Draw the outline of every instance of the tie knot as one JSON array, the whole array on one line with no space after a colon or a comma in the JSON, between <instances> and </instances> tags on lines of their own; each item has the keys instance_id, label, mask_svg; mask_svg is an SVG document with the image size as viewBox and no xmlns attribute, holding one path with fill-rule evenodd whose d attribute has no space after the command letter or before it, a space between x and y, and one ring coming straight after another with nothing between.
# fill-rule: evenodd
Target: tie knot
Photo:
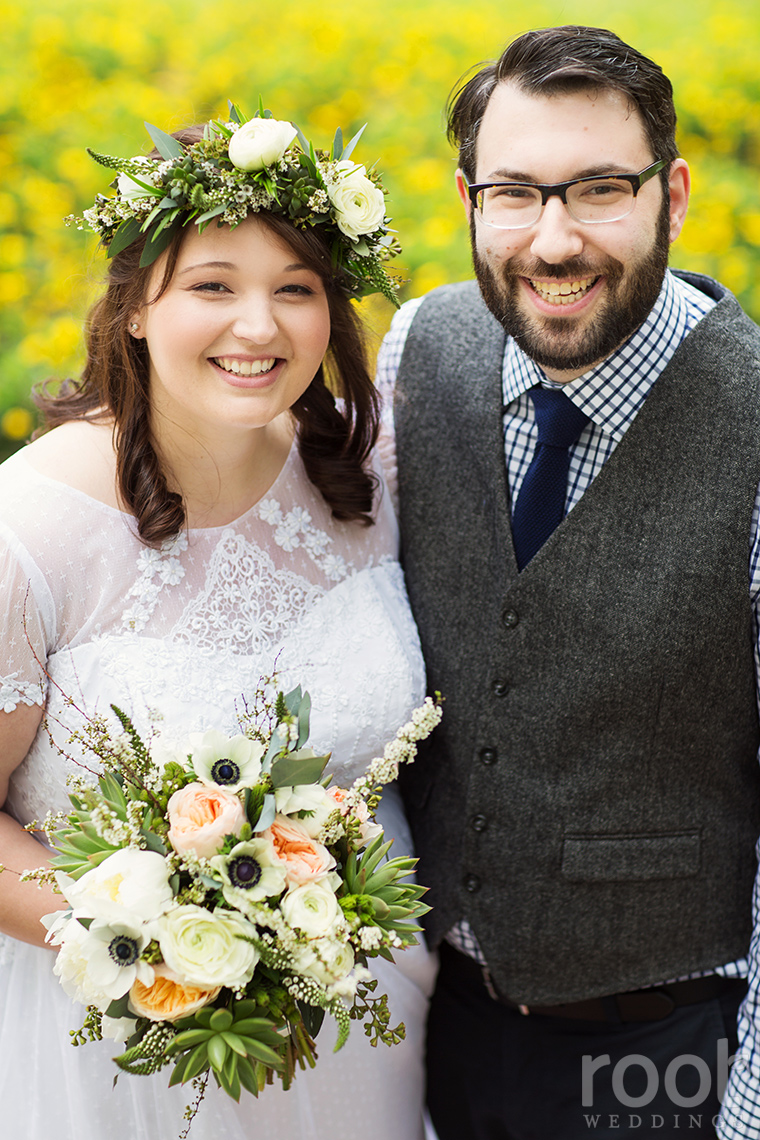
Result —
<instances>
[{"instance_id":1,"label":"tie knot","mask_svg":"<svg viewBox=\"0 0 760 1140\"><path fill-rule=\"evenodd\" d=\"M589 417L573 404L567 395L561 390L536 386L528 391L534 405L538 434L538 442L545 445L567 449L576 442L585 426L589 421Z\"/></svg>"}]
</instances>

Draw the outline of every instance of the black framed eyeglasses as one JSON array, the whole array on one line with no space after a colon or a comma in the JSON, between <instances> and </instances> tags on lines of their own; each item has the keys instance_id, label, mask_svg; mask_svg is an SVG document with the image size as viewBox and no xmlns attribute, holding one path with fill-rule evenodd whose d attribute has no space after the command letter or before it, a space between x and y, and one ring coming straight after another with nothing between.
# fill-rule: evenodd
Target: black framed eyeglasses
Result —
<instances>
[{"instance_id":1,"label":"black framed eyeglasses","mask_svg":"<svg viewBox=\"0 0 760 1140\"><path fill-rule=\"evenodd\" d=\"M596 224L620 220L632 212L639 189L669 164L668 160L658 160L637 173L626 174L594 175L557 183L544 184L510 181L468 184L465 178L469 198L480 220L488 226L501 229L522 229L533 225L539 220L543 208L551 196L558 196L576 221L585 224Z\"/></svg>"}]
</instances>

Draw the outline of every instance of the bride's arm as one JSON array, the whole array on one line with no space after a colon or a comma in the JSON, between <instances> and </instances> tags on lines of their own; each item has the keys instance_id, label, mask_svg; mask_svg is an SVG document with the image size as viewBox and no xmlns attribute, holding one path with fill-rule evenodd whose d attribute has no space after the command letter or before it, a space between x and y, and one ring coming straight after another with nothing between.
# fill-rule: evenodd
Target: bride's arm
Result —
<instances>
[{"instance_id":1,"label":"bride's arm","mask_svg":"<svg viewBox=\"0 0 760 1140\"><path fill-rule=\"evenodd\" d=\"M48 850L17 823L6 811L0 810L0 863L5 869L0 875L0 931L20 940L40 946L44 945L45 930L40 921L42 916L65 906L65 899L47 886L40 886L35 882L19 882L18 873L48 864ZM20 704L12 713L0 712L0 808L5 803L10 775L26 755L33 741L42 717L41 706Z\"/></svg>"}]
</instances>

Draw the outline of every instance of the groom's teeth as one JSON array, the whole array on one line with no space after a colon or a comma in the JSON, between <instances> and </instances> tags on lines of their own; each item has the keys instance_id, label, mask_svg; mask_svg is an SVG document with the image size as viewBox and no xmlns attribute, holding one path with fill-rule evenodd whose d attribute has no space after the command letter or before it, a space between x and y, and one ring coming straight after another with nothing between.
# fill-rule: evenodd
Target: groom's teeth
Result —
<instances>
[{"instance_id":1,"label":"groom's teeth","mask_svg":"<svg viewBox=\"0 0 760 1140\"><path fill-rule=\"evenodd\" d=\"M224 370L228 372L246 377L254 375L259 375L271 371L276 362L276 358L272 358L261 360L248 361L229 358L215 358L215 363Z\"/></svg>"},{"instance_id":2,"label":"groom's teeth","mask_svg":"<svg viewBox=\"0 0 760 1140\"><path fill-rule=\"evenodd\" d=\"M541 298L552 304L563 305L573 302L583 296L595 282L598 278L590 277L569 282L546 282L531 280L531 285Z\"/></svg>"}]
</instances>

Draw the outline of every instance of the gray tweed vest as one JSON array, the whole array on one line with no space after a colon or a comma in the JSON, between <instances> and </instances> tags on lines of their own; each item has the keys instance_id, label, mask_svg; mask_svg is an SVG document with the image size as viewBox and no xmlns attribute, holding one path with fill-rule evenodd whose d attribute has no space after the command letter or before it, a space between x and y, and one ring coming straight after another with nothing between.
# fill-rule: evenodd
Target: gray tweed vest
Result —
<instances>
[{"instance_id":1,"label":"gray tweed vest","mask_svg":"<svg viewBox=\"0 0 760 1140\"><path fill-rule=\"evenodd\" d=\"M502 434L501 377L505 333L485 309L474 282L432 292L416 314L401 363L396 403L403 553L408 588L428 668L429 686L445 695L443 724L404 778L404 792L420 858L419 879L430 886L430 932L434 944L462 916L473 926L500 991L521 1002L554 1003L633 988L724 963L748 952L755 841L760 833L760 779L756 757L759 741L747 572L750 519L760 475L760 332L723 288L705 278L688 279L721 300L681 345L603 471L525 570L518 575L512 543Z\"/></svg>"}]
</instances>

